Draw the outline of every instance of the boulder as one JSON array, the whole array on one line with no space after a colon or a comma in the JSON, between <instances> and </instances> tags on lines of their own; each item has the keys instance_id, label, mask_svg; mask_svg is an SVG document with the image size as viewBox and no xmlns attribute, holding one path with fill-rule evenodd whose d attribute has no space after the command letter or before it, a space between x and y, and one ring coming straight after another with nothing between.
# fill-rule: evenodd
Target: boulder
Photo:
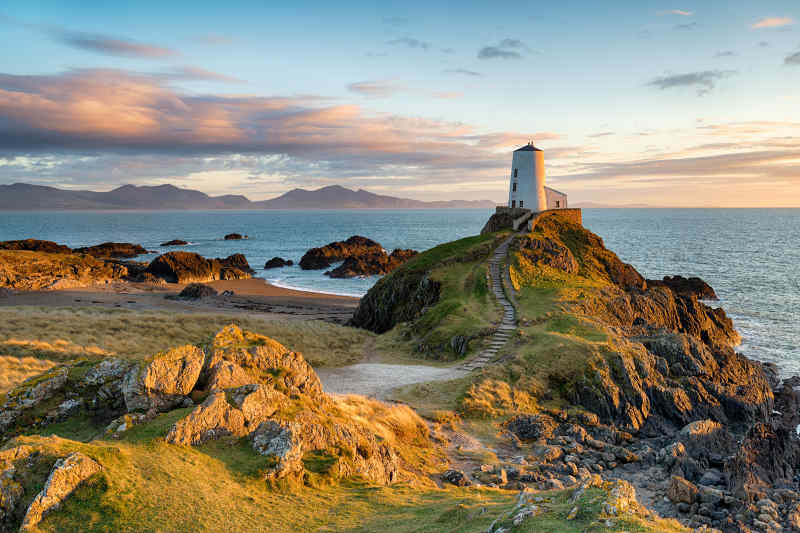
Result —
<instances>
[{"instance_id":1,"label":"boulder","mask_svg":"<svg viewBox=\"0 0 800 533\"><path fill-rule=\"evenodd\" d=\"M682 502L690 505L694 503L698 494L698 489L694 484L683 478L678 476L672 476L667 493L667 497L674 503Z\"/></svg>"},{"instance_id":2,"label":"boulder","mask_svg":"<svg viewBox=\"0 0 800 533\"><path fill-rule=\"evenodd\" d=\"M455 470L446 470L441 476L443 481L459 487L463 487L470 486L472 483L463 471Z\"/></svg>"},{"instance_id":3,"label":"boulder","mask_svg":"<svg viewBox=\"0 0 800 533\"><path fill-rule=\"evenodd\" d=\"M101 244L85 247L76 248L72 251L75 253L87 254L99 258L109 257L118 258L129 258L148 253L146 249L140 245L128 243L106 242Z\"/></svg>"},{"instance_id":4,"label":"boulder","mask_svg":"<svg viewBox=\"0 0 800 533\"><path fill-rule=\"evenodd\" d=\"M264 266L264 270L265 269L279 268L287 266L291 266L295 263L291 260L286 260L282 258L278 257L274 257L266 262Z\"/></svg>"},{"instance_id":5,"label":"boulder","mask_svg":"<svg viewBox=\"0 0 800 533\"><path fill-rule=\"evenodd\" d=\"M32 239L25 239L23 240L18 240L4 241L0 242L0 250L20 250L41 252L50 253L69 254L73 252L69 247L51 241Z\"/></svg>"},{"instance_id":6,"label":"boulder","mask_svg":"<svg viewBox=\"0 0 800 533\"><path fill-rule=\"evenodd\" d=\"M174 246L180 246L186 245L190 244L186 241L178 239L174 239L160 244L161 247Z\"/></svg>"},{"instance_id":7,"label":"boulder","mask_svg":"<svg viewBox=\"0 0 800 533\"><path fill-rule=\"evenodd\" d=\"M0 408L0 436L17 422L20 416L51 400L55 396L62 391L68 380L69 366L57 366L40 375L28 379L6 394L5 400Z\"/></svg>"},{"instance_id":8,"label":"boulder","mask_svg":"<svg viewBox=\"0 0 800 533\"><path fill-rule=\"evenodd\" d=\"M519 415L513 418L505 424L506 429L522 440L535 440L551 438L559 424L550 416L543 414L536 414L534 415Z\"/></svg>"},{"instance_id":9,"label":"boulder","mask_svg":"<svg viewBox=\"0 0 800 533\"><path fill-rule=\"evenodd\" d=\"M122 387L122 391L128 411L167 411L184 403L196 384L202 370L205 357L203 351L195 346L188 345L157 354L149 360L139 363L126 373Z\"/></svg>"},{"instance_id":10,"label":"boulder","mask_svg":"<svg viewBox=\"0 0 800 533\"><path fill-rule=\"evenodd\" d=\"M237 233L231 233L224 236L224 240L237 240L246 239L247 237L246 235L242 235Z\"/></svg>"},{"instance_id":11,"label":"boulder","mask_svg":"<svg viewBox=\"0 0 800 533\"><path fill-rule=\"evenodd\" d=\"M369 253L365 255L347 257L341 265L325 274L333 278L348 278L360 276L381 275L387 274L417 254L418 252L408 249L395 249L391 254L387 254L382 250L379 252Z\"/></svg>"},{"instance_id":12,"label":"boulder","mask_svg":"<svg viewBox=\"0 0 800 533\"><path fill-rule=\"evenodd\" d=\"M352 236L344 241L338 241L332 242L322 247L310 249L304 254L299 263L300 267L305 270L321 269L329 267L333 262L342 261L352 256L365 256L371 254L378 254L384 251L380 244L367 238L360 236Z\"/></svg>"},{"instance_id":13,"label":"boulder","mask_svg":"<svg viewBox=\"0 0 800 533\"><path fill-rule=\"evenodd\" d=\"M702 460L707 458L712 455L717 454L727 455L733 451L735 444L735 440L728 430L719 423L709 419L705 419L692 422L683 427L678 434L679 440L684 444L689 455L694 458Z\"/></svg>"},{"instance_id":14,"label":"boulder","mask_svg":"<svg viewBox=\"0 0 800 533\"><path fill-rule=\"evenodd\" d=\"M65 458L57 460L42 490L36 496L29 506L23 519L20 531L33 531L45 516L52 511L58 509L67 497L82 483L103 469L99 464L81 452L73 452Z\"/></svg>"},{"instance_id":15,"label":"boulder","mask_svg":"<svg viewBox=\"0 0 800 533\"><path fill-rule=\"evenodd\" d=\"M647 280L648 287L666 287L683 296L694 296L699 299L710 300L717 300L718 298L714 290L708 283L697 277L686 278L679 275L674 276L666 276L661 280Z\"/></svg>"},{"instance_id":16,"label":"boulder","mask_svg":"<svg viewBox=\"0 0 800 533\"><path fill-rule=\"evenodd\" d=\"M200 283L190 283L178 294L178 298L187 299L199 299L217 296L218 292L212 287L208 285Z\"/></svg>"},{"instance_id":17,"label":"boulder","mask_svg":"<svg viewBox=\"0 0 800 533\"><path fill-rule=\"evenodd\" d=\"M223 279L245 279L251 277L254 272L250 267L244 255L240 254L235 254L223 259L207 259L193 252L176 251L163 254L155 258L147 268L146 272L162 278L169 282L176 283L201 283Z\"/></svg>"}]
</instances>

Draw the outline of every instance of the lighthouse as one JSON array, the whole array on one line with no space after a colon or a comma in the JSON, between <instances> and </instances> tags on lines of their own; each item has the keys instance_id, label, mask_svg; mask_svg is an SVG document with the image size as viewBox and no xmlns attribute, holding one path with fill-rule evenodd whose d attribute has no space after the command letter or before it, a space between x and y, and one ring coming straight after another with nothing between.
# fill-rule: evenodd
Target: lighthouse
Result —
<instances>
[{"instance_id":1,"label":"lighthouse","mask_svg":"<svg viewBox=\"0 0 800 533\"><path fill-rule=\"evenodd\" d=\"M508 208L522 208L537 212L547 210L547 196L545 190L545 171L543 151L534 146L530 141L526 146L516 149L513 153L509 192L509 199Z\"/></svg>"}]
</instances>

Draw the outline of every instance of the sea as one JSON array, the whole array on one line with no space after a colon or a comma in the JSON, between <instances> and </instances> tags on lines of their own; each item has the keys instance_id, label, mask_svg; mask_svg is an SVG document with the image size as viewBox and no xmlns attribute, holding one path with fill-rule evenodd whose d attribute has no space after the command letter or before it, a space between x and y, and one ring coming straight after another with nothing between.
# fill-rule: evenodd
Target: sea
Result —
<instances>
[{"instance_id":1,"label":"sea","mask_svg":"<svg viewBox=\"0 0 800 533\"><path fill-rule=\"evenodd\" d=\"M168 250L184 249L209 257L222 257L242 252L261 278L282 287L361 297L379 278L331 279L321 271L303 271L297 266L263 271L264 263L275 255L298 262L307 249L361 234L380 243L389 251L395 248L429 249L435 245L478 233L492 212L486 209L421 210L183 211L0 212L0 240L34 238L50 240L75 247L110 241L139 243L155 253L137 257L144 262ZM778 364L784 375L800 374L800 209L583 209L584 226L601 236L608 247L650 279L670 275L699 276L712 285L721 299L711 304L724 308L745 340L738 350L749 357ZM189 241L188 246L164 248L159 243L174 239ZM246 240L224 241L223 236L233 232L249 236Z\"/></svg>"}]
</instances>

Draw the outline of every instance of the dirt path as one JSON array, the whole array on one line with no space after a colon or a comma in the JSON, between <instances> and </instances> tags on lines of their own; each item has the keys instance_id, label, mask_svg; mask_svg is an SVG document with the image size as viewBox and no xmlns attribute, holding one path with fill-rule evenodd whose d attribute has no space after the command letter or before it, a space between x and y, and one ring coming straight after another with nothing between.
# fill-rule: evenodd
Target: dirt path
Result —
<instances>
[{"instance_id":1,"label":"dirt path","mask_svg":"<svg viewBox=\"0 0 800 533\"><path fill-rule=\"evenodd\" d=\"M420 365L387 364L375 363L359 363L343 367L315 369L323 385L324 390L329 393L348 394L358 394L380 399L385 399L388 393L395 388L411 384L433 381L449 380L464 376L468 372L453 368L445 368Z\"/></svg>"}]
</instances>

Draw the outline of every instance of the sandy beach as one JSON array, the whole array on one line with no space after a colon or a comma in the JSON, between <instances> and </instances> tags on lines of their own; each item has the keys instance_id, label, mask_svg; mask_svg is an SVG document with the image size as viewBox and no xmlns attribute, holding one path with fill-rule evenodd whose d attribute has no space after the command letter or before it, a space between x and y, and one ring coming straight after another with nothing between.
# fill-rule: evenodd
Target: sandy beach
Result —
<instances>
[{"instance_id":1,"label":"sandy beach","mask_svg":"<svg viewBox=\"0 0 800 533\"><path fill-rule=\"evenodd\" d=\"M195 300L174 299L186 285L180 284L169 284L161 287L145 283L115 282L87 287L58 290L28 291L14 291L0 299L0 306L87 307L104 307L137 310L170 310L176 312L250 312L294 317L302 319L318 319L342 324L349 319L360 300L354 297L325 294L277 287L259 278L242 280L216 281L207 283L219 292L219 296ZM226 291L233 291L232 296L221 295Z\"/></svg>"}]
</instances>

